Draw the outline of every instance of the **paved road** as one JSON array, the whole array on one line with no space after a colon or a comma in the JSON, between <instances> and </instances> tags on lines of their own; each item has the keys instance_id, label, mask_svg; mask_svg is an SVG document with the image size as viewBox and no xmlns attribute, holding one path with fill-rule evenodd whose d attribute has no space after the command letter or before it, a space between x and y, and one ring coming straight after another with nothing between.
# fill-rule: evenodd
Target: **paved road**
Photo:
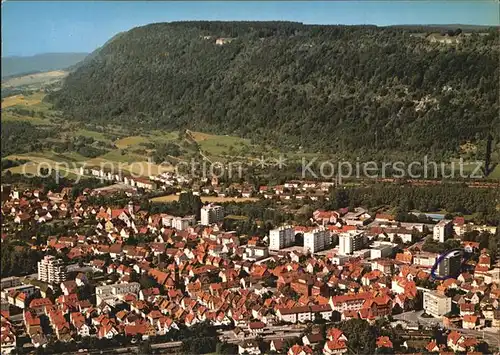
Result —
<instances>
[{"instance_id":1,"label":"paved road","mask_svg":"<svg viewBox=\"0 0 500 355\"><path fill-rule=\"evenodd\" d=\"M282 334L276 334L264 336L263 339L267 341L297 337L301 335L302 329L295 329L288 326L278 326L273 328L273 330L281 329L281 331L285 330L294 332ZM101 350L93 349L89 349L88 354L95 355L101 354L118 353L125 353L129 354L138 351L139 345L128 345L130 346L115 348L109 348ZM175 341L173 342L168 342L155 344L151 344L151 348L155 350L164 350L176 348L180 347L182 345L182 341ZM245 339L241 339L235 338L232 330L228 331L223 331L219 333L223 334L227 334L231 333L232 338L228 339L223 339L229 343L238 344L247 339L254 339L256 336L245 337ZM73 354L75 353L62 353L65 355Z\"/></svg>"},{"instance_id":2,"label":"paved road","mask_svg":"<svg viewBox=\"0 0 500 355\"><path fill-rule=\"evenodd\" d=\"M264 332L273 332L273 334L266 334L268 335L259 334L264 340L269 341L279 339L284 339L289 338L300 337L302 333L305 328L305 325L300 324L293 326L289 325L279 326L270 326L265 328ZM221 337L224 341L235 344L238 344L244 340L240 338L237 338L234 334L233 330L227 330L225 331L220 331ZM254 335L246 335L244 339L254 339L257 337Z\"/></svg>"},{"instance_id":3,"label":"paved road","mask_svg":"<svg viewBox=\"0 0 500 355\"><path fill-rule=\"evenodd\" d=\"M128 345L130 346L115 348L109 348L101 350L95 349L88 349L88 353L94 355L105 353L103 354L112 353L125 353L129 354L132 351L136 352L140 346L136 345ZM155 350L162 350L172 348L177 348L182 345L182 341L176 341L174 342L168 342L155 344L151 344L151 348ZM65 354L76 354L73 352L69 353L62 353Z\"/></svg>"},{"instance_id":4,"label":"paved road","mask_svg":"<svg viewBox=\"0 0 500 355\"><path fill-rule=\"evenodd\" d=\"M493 346L500 346L500 331L490 328L484 330L473 330L461 328L457 328L453 327L455 328L450 328L458 331L464 334L470 335L478 338L482 338L489 344ZM412 311L411 312L407 312L393 316L394 318L399 320L403 320L410 323L419 323L423 325L429 325L427 326L436 325L443 326L442 318L425 318L421 316L424 311L420 311L416 312Z\"/></svg>"}]
</instances>

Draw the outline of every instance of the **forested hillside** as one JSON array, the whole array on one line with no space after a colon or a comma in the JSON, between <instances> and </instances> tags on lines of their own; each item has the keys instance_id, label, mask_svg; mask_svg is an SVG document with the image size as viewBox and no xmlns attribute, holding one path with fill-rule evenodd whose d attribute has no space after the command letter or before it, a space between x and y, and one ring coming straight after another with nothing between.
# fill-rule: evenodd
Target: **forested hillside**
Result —
<instances>
[{"instance_id":1,"label":"forested hillside","mask_svg":"<svg viewBox=\"0 0 500 355\"><path fill-rule=\"evenodd\" d=\"M493 135L495 145L500 137L499 98L498 32L494 29L477 33L451 33L459 44L432 43L421 29L381 28L370 26L316 26L285 22L267 23L237 22L181 22L153 24L131 30L110 41L67 78L63 89L48 98L74 119L123 124L139 128L193 129L203 131L238 135L290 149L302 147L307 150L327 152L352 151L368 154L373 151L452 156L459 153L460 145L468 141L475 143L484 142L488 133ZM216 44L219 38L232 38L222 44Z\"/></svg>"}]
</instances>

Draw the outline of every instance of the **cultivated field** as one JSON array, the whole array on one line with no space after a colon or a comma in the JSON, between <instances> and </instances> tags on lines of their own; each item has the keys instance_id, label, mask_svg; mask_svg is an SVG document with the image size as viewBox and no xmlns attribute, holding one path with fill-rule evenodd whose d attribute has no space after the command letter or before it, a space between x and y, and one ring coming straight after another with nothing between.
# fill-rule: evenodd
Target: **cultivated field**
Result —
<instances>
[{"instance_id":1,"label":"cultivated field","mask_svg":"<svg viewBox=\"0 0 500 355\"><path fill-rule=\"evenodd\" d=\"M93 138L93 139L104 142L111 143L110 139L107 138L105 134L100 132L88 130L86 129L79 129L73 134L76 136L81 136Z\"/></svg>"},{"instance_id":2,"label":"cultivated field","mask_svg":"<svg viewBox=\"0 0 500 355\"><path fill-rule=\"evenodd\" d=\"M149 142L148 138L141 136L129 136L131 137L126 137L118 140L114 143L118 148L123 149L133 146L139 145L141 143L145 143Z\"/></svg>"},{"instance_id":3,"label":"cultivated field","mask_svg":"<svg viewBox=\"0 0 500 355\"><path fill-rule=\"evenodd\" d=\"M263 155L270 163L279 157L280 152L265 145L252 144L248 139L225 135L216 135L199 132L188 131L189 142L177 131L170 132L159 130L131 132L125 127L115 126L96 126L66 119L60 113L53 110L50 103L43 102L44 92L36 92L30 95L17 95L4 98L2 104L3 111L1 118L2 122L28 122L41 128L43 125L52 127L50 136L40 141L45 144L43 151L15 155L3 158L26 160L30 162L25 166L10 168L11 173L25 171L33 174L36 164L48 164L53 167L62 162L71 163L70 175L77 177L79 166L102 166L112 168L116 171L121 168L124 172L139 176L147 177L175 170L174 166L170 164L157 165L151 162L149 157L154 155L153 147L146 147L143 143L163 144L170 142L179 145L181 153L177 158L166 156L171 162L188 161L193 158L200 159L198 151L191 141L196 141L203 155L214 161L234 161L251 162ZM78 136L91 137L97 142L88 144L105 151L96 158L88 158L79 153L86 154L81 150L57 152L68 148L60 149L61 143L77 140ZM257 199L239 198L202 197L203 202L245 202ZM304 157L309 160L321 155L310 153L295 153L291 152L283 157L289 162L298 160ZM33 117L29 115L20 115L13 112L15 106L25 107L34 112ZM473 173L476 164L465 161L463 167L464 173ZM161 197L152 200L159 202L171 201L178 198L174 195ZM500 179L500 165L487 177L493 179ZM458 159L454 159L455 173L459 173ZM59 74L53 72L54 78Z\"/></svg>"},{"instance_id":4,"label":"cultivated field","mask_svg":"<svg viewBox=\"0 0 500 355\"><path fill-rule=\"evenodd\" d=\"M32 106L41 103L42 97L43 99L43 94L39 93L37 93L28 96L22 95L23 94L11 96L4 98L1 104L2 108L4 108L16 106Z\"/></svg>"},{"instance_id":5,"label":"cultivated field","mask_svg":"<svg viewBox=\"0 0 500 355\"><path fill-rule=\"evenodd\" d=\"M1 116L1 120L2 122L11 121L24 122L28 122L34 125L52 125L52 123L47 119L43 119L39 117L23 116L7 111L3 111ZM2 105L3 107L3 102Z\"/></svg>"},{"instance_id":6,"label":"cultivated field","mask_svg":"<svg viewBox=\"0 0 500 355\"><path fill-rule=\"evenodd\" d=\"M9 88L14 87L34 85L41 84L49 84L55 82L64 78L68 75L68 72L59 70L58 71L54 71L32 74L10 78L2 82L2 87Z\"/></svg>"},{"instance_id":7,"label":"cultivated field","mask_svg":"<svg viewBox=\"0 0 500 355\"><path fill-rule=\"evenodd\" d=\"M203 133L199 132L195 132L189 131L190 135L199 145L202 151L207 152L210 156L225 155L227 154L232 155L236 155L241 154L242 148L251 144L249 140L242 138L233 136L223 135L222 136Z\"/></svg>"}]
</instances>

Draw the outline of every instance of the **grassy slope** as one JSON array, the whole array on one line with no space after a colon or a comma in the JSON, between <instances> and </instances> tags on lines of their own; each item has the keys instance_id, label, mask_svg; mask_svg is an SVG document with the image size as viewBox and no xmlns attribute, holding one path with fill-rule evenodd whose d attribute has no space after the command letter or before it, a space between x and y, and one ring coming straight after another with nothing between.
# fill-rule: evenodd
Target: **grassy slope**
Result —
<instances>
[{"instance_id":1,"label":"grassy slope","mask_svg":"<svg viewBox=\"0 0 500 355\"><path fill-rule=\"evenodd\" d=\"M163 171L172 171L172 166L159 166L150 162L148 156L151 150L144 147L144 143L161 143L172 142L183 146L184 155L177 158L179 160L187 160L196 155L197 151L187 147L182 143L188 143L186 139L179 139L179 132L175 131L171 132L156 130L139 134L131 134L121 127L101 127L98 132L80 123L70 122L63 119L53 117L55 113L49 104L43 102L43 93L35 93L25 97L21 95L6 98L1 106L8 105L4 108L19 106L26 107L38 112L44 112L45 118L18 115L6 109L2 114L2 121L25 121L35 125L42 125L57 126L59 130L59 137L47 138L46 142L55 141L62 141L80 136L91 137L98 141L115 145L117 149L110 149L98 158L90 159L75 152L56 153L51 151L36 152L9 156L8 159L24 159L36 163L44 162L55 168L58 162L72 164L71 173L77 173L77 168L84 165L89 166L104 164L120 167L128 172L140 173L144 176L155 175ZM225 161L233 159L248 161L253 161L258 157L275 158L280 154L277 150L264 146L253 144L249 140L233 136L208 134L200 132L190 132L190 136L198 145L203 153L213 161ZM288 161L294 160L299 161L303 156L311 159L320 155L311 153L305 154L298 152L289 152L285 154ZM489 178L500 179L500 165L490 174ZM467 164L464 168L466 172L473 169L474 165ZM22 167L11 168L11 172L17 172L23 169ZM28 164L28 169L33 170L32 166ZM326 155L318 159L327 159ZM120 137L115 140L111 137Z\"/></svg>"}]
</instances>

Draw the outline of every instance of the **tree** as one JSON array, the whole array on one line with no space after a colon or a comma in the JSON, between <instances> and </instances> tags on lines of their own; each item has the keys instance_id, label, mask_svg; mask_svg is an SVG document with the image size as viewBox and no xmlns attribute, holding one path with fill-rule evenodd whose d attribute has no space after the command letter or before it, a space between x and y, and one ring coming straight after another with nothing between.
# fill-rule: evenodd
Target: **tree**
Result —
<instances>
[{"instance_id":1,"label":"tree","mask_svg":"<svg viewBox=\"0 0 500 355\"><path fill-rule=\"evenodd\" d=\"M138 281L140 284L141 285L141 289L148 289L153 287L157 287L158 285L157 281L148 275L144 274L142 274L139 279Z\"/></svg>"},{"instance_id":2,"label":"tree","mask_svg":"<svg viewBox=\"0 0 500 355\"><path fill-rule=\"evenodd\" d=\"M423 153L448 158L457 152L457 146L466 141L478 143L499 124L497 95L499 74L496 68L498 56L498 32L493 30L476 40L463 39L458 50L442 47L416 36L405 35L424 30L420 28L376 28L364 26L314 26L297 23L268 22L264 23L238 22L180 22L154 24L130 30L106 44L95 56L95 60L85 62L66 78L62 89L51 93L48 99L69 118L96 124L120 124L134 131L145 127L176 130L190 128L215 133L240 135L266 145L288 149L300 147L306 151L331 153L341 158L364 157L381 161L386 156L411 158ZM207 34L214 36L237 36L236 40L221 48L199 38ZM453 95L461 100L448 100L449 92L440 89L445 84L453 88ZM422 104L425 92L430 92L437 103ZM231 144L227 150L237 155L235 147ZM163 38L179 38L174 42L165 42ZM415 47L423 49L415 53L407 49ZM241 85L246 81L258 83L250 86ZM168 53L169 61L156 60L163 57ZM451 30L449 34L456 35L459 30ZM475 129L470 129L470 122L474 122ZM154 76L149 70L155 66Z\"/></svg>"},{"instance_id":3,"label":"tree","mask_svg":"<svg viewBox=\"0 0 500 355\"><path fill-rule=\"evenodd\" d=\"M218 342L216 345L216 353L219 354L225 354L229 355L238 353L238 346L234 344L230 343L223 342L223 343Z\"/></svg>"},{"instance_id":4,"label":"tree","mask_svg":"<svg viewBox=\"0 0 500 355\"><path fill-rule=\"evenodd\" d=\"M368 321L357 319L352 319L347 321L340 324L340 329L344 332L346 336L349 340L349 347L357 350L361 354L371 354L375 353L375 346L376 340L380 333L380 330L375 327L369 325Z\"/></svg>"},{"instance_id":5,"label":"tree","mask_svg":"<svg viewBox=\"0 0 500 355\"><path fill-rule=\"evenodd\" d=\"M138 354L143 355L148 355L152 353L152 348L150 343L148 340L143 342L138 346Z\"/></svg>"},{"instance_id":6,"label":"tree","mask_svg":"<svg viewBox=\"0 0 500 355\"><path fill-rule=\"evenodd\" d=\"M403 245L404 244L403 240L400 236L396 234L395 236L394 234L393 242L399 245Z\"/></svg>"}]
</instances>

